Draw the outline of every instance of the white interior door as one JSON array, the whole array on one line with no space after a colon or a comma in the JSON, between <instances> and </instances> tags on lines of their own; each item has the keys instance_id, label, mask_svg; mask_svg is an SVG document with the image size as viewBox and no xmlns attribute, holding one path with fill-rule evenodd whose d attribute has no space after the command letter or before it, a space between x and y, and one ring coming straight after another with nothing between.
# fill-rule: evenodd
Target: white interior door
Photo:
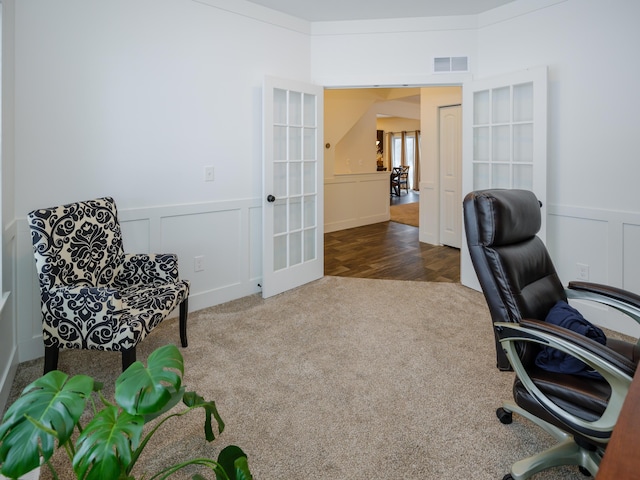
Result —
<instances>
[{"instance_id":1,"label":"white interior door","mask_svg":"<svg viewBox=\"0 0 640 480\"><path fill-rule=\"evenodd\" d=\"M322 277L324 272L323 219L323 152L322 148L323 130L323 88L287 80L268 77L264 81L263 98L263 264L262 295L266 298Z\"/></svg>"},{"instance_id":2,"label":"white interior door","mask_svg":"<svg viewBox=\"0 0 640 480\"><path fill-rule=\"evenodd\" d=\"M546 241L547 109L547 67L538 67L493 78L468 82L463 85L463 196L470 191L492 188L514 188L532 190L542 203L542 225L539 236ZM465 240L461 252L461 284L480 290Z\"/></svg>"},{"instance_id":3,"label":"white interior door","mask_svg":"<svg viewBox=\"0 0 640 480\"><path fill-rule=\"evenodd\" d=\"M440 167L440 239L442 244L457 248L461 248L462 232L462 206L460 201L462 184L462 175L461 171L462 161L462 109L460 105L444 107L439 108L439 145Z\"/></svg>"}]
</instances>

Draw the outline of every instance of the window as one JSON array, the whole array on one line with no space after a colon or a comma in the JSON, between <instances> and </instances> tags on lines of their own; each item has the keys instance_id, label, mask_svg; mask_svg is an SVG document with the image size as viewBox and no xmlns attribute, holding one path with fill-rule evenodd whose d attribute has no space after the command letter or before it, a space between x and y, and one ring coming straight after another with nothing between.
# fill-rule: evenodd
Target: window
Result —
<instances>
[{"instance_id":1,"label":"window","mask_svg":"<svg viewBox=\"0 0 640 480\"><path fill-rule=\"evenodd\" d=\"M392 133L391 163L392 167L398 167L405 165L409 165L409 188L417 190L419 185L414 185L414 181L416 168L416 158L420 159L419 150L417 153L415 148L419 148L419 142L415 141L420 139L420 131L413 131L413 132ZM404 157L403 154L403 133L404 133Z\"/></svg>"}]
</instances>

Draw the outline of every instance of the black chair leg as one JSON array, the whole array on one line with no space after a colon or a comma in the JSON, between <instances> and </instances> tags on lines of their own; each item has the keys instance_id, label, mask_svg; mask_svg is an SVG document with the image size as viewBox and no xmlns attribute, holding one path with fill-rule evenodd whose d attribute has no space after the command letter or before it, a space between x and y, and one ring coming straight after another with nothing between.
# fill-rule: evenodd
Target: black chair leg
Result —
<instances>
[{"instance_id":1,"label":"black chair leg","mask_svg":"<svg viewBox=\"0 0 640 480\"><path fill-rule=\"evenodd\" d=\"M187 335L187 328L188 306L188 298L185 298L181 303L179 309L179 323L181 344L183 348L188 346Z\"/></svg>"},{"instance_id":2,"label":"black chair leg","mask_svg":"<svg viewBox=\"0 0 640 480\"><path fill-rule=\"evenodd\" d=\"M136 361L136 348L135 346L131 348L126 350L122 350L122 371L124 371L132 364Z\"/></svg>"},{"instance_id":3,"label":"black chair leg","mask_svg":"<svg viewBox=\"0 0 640 480\"><path fill-rule=\"evenodd\" d=\"M58 360L59 356L59 349L55 347L45 347L44 366L44 374L57 369Z\"/></svg>"}]
</instances>

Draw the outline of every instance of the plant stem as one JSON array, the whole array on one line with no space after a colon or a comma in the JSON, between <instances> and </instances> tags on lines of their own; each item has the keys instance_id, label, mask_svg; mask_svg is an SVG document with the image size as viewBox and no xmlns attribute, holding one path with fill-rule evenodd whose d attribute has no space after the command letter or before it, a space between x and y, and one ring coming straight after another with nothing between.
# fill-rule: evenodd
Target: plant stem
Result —
<instances>
[{"instance_id":1,"label":"plant stem","mask_svg":"<svg viewBox=\"0 0 640 480\"><path fill-rule=\"evenodd\" d=\"M199 406L190 407L185 410L181 412L172 414L163 418L156 426L147 433L140 444L133 453L131 461L127 468L127 474L129 474L137 461L139 457L146 445L150 440L155 433L165 422L171 418L176 417L182 416L186 414L192 410L196 408L200 408L200 404Z\"/></svg>"},{"instance_id":2,"label":"plant stem","mask_svg":"<svg viewBox=\"0 0 640 480\"><path fill-rule=\"evenodd\" d=\"M200 465L206 467L215 473L219 475L221 474L225 480L229 480L228 476L220 464L211 459L203 458L198 458L178 464L174 465L163 470L150 477L149 480L153 480L157 478L164 480L179 470L190 465Z\"/></svg>"},{"instance_id":3,"label":"plant stem","mask_svg":"<svg viewBox=\"0 0 640 480\"><path fill-rule=\"evenodd\" d=\"M49 459L45 461L45 462L51 473L54 480L59 480L59 478L56 471L50 461L50 459Z\"/></svg>"}]
</instances>

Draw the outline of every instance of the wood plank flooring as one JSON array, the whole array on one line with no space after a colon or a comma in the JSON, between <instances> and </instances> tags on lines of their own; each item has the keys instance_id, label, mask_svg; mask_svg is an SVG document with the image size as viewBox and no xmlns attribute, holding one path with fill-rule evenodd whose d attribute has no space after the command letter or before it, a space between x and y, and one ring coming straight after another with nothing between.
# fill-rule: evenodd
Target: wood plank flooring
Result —
<instances>
[{"instance_id":1,"label":"wood plank flooring","mask_svg":"<svg viewBox=\"0 0 640 480\"><path fill-rule=\"evenodd\" d=\"M458 249L444 246L434 246L419 242L418 237L419 228L390 221L325 234L325 275L365 278L409 280L414 281L460 282L460 253Z\"/></svg>"}]
</instances>

